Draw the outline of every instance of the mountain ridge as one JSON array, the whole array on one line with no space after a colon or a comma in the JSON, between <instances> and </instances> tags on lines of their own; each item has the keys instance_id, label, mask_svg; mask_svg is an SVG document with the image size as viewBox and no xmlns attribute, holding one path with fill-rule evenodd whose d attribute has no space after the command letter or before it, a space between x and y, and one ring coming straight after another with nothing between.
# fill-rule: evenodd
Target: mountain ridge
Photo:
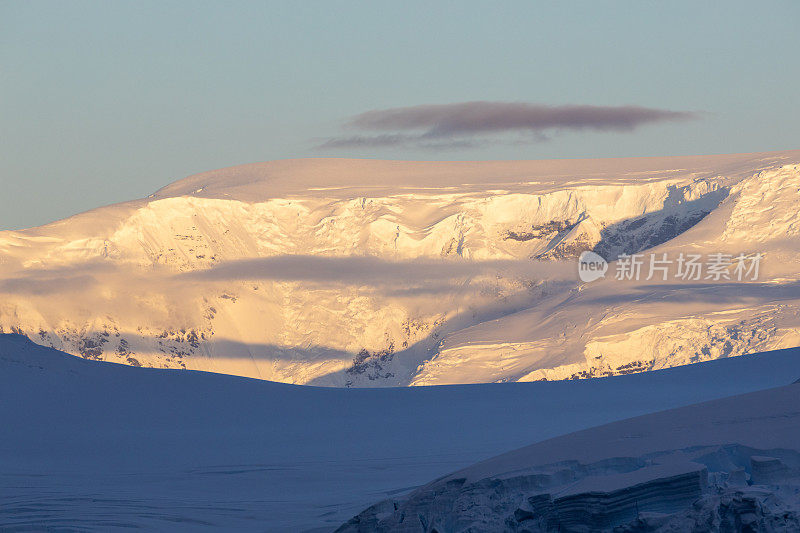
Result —
<instances>
[{"instance_id":1,"label":"mountain ridge","mask_svg":"<svg viewBox=\"0 0 800 533\"><path fill-rule=\"evenodd\" d=\"M795 274L784 267L797 255L790 237L796 229L796 192L800 151L702 157L486 162L394 162L334 159L289 160L221 169L179 180L147 198L102 208L34 229L0 233L0 327L84 357L155 367L203 369L287 382L340 386L382 386L581 377L654 368L720 356L795 345L797 304L794 298ZM785 296L750 299L740 327L707 308L678 307L653 313L641 286L602 280L586 286L577 280L575 258L584 249L593 249L613 262L620 253L677 252L680 242L684 249L714 251L769 251L764 282L786 286ZM585 301L609 298L627 294L614 313L644 312L655 331L633 323L627 330L597 330L615 317L578 319ZM697 289L730 299L735 287L685 285L657 289L673 298ZM644 357L620 357L627 342L635 342ZM675 355L656 350L665 334L670 338ZM542 312L548 309L564 318L557 327ZM767 325L758 325L775 305L779 310ZM743 339L724 349L732 334ZM557 340L573 330L568 343Z\"/></svg>"}]
</instances>

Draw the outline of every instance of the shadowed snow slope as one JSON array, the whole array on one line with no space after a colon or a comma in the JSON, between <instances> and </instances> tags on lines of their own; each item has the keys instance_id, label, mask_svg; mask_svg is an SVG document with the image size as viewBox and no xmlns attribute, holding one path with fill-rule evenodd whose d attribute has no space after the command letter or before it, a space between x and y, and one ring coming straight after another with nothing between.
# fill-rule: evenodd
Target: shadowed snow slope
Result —
<instances>
[{"instance_id":1,"label":"shadowed snow slope","mask_svg":"<svg viewBox=\"0 0 800 533\"><path fill-rule=\"evenodd\" d=\"M493 458L439 479L401 499L387 500L370 508L339 529L343 532L410 531L458 532L463 531L630 531L777 531L800 531L800 385L795 384L638 417L552 439Z\"/></svg>"},{"instance_id":2,"label":"shadowed snow slope","mask_svg":"<svg viewBox=\"0 0 800 533\"><path fill-rule=\"evenodd\" d=\"M147 369L80 359L33 343L19 335L0 335L0 501L0 529L59 529L107 531L114 528L141 527L151 530L239 529L257 531L297 531L319 527L332 529L372 502L405 493L428 480L518 446L611 421L699 401L781 385L800 375L800 350L788 350L709 362L635 375L575 381L374 389L339 389L296 386L202 372ZM595 457L575 456L575 460L590 461ZM491 461L484 471L494 473Z\"/></svg>"},{"instance_id":3,"label":"shadowed snow slope","mask_svg":"<svg viewBox=\"0 0 800 533\"><path fill-rule=\"evenodd\" d=\"M22 333L37 343L87 358L148 367L204 370L290 383L329 386L395 386L572 378L629 373L754 352L800 345L797 265L800 200L800 151L696 157L491 162L411 162L327 159L275 161L208 172L177 181L145 199L104 207L38 228L0 232L0 331ZM612 260L621 254L649 250L661 253L764 253L759 281L750 283L662 282L616 283L613 262L607 279L584 285L577 280L576 255L589 248Z\"/></svg>"}]
</instances>

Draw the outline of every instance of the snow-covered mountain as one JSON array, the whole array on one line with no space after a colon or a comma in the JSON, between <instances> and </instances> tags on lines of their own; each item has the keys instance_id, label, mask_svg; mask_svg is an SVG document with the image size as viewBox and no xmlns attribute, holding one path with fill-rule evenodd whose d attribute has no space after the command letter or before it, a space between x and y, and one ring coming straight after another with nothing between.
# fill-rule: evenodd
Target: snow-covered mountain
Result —
<instances>
[{"instance_id":1,"label":"snow-covered mountain","mask_svg":"<svg viewBox=\"0 0 800 533\"><path fill-rule=\"evenodd\" d=\"M800 230L800 151L699 157L489 162L410 162L326 159L277 161L218 170L177 181L145 199L105 207L30 230L0 232L0 331L23 333L35 342L87 358L151 367L198 369L291 383L336 386L386 386L573 378L634 372L800 344L798 237ZM622 282L610 278L586 284L578 282L576 256L588 248L613 261L623 252L763 253L758 282Z\"/></svg>"},{"instance_id":2,"label":"snow-covered mountain","mask_svg":"<svg viewBox=\"0 0 800 533\"><path fill-rule=\"evenodd\" d=\"M82 359L35 344L20 335L0 335L0 531L129 531L132 527L152 531L330 531L375 501L402 495L434 478L533 442L632 416L781 385L800 375L800 348L714 361L651 372L591 380L349 390L290 385L211 373L141 368Z\"/></svg>"},{"instance_id":3,"label":"snow-covered mountain","mask_svg":"<svg viewBox=\"0 0 800 533\"><path fill-rule=\"evenodd\" d=\"M800 529L800 381L790 385L638 417L555 438L492 458L438 479L404 497L388 499L370 507L337 530L342 533L436 531L445 532L654 532L701 531L732 532L788 532Z\"/></svg>"}]
</instances>

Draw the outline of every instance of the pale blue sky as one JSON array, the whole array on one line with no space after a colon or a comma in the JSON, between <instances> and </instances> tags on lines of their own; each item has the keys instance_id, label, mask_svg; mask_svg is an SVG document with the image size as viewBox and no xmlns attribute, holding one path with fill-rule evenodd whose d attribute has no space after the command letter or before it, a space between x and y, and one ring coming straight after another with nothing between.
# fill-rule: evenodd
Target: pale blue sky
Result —
<instances>
[{"instance_id":1,"label":"pale blue sky","mask_svg":"<svg viewBox=\"0 0 800 533\"><path fill-rule=\"evenodd\" d=\"M800 31L800 2L789 0L769 2L475 2L429 2L414 2L120 2L38 2L0 1L0 228L18 228L41 224L101 205L141 197L170 182L193 173L231 165L282 158L333 156L399 159L523 159L731 153L800 148ZM314 148L327 140L343 134L342 124L350 117L368 110L482 100L553 105L636 106L702 113L694 120L646 124L631 132L551 131L547 141L478 143L458 149L435 150L411 145Z\"/></svg>"}]
</instances>

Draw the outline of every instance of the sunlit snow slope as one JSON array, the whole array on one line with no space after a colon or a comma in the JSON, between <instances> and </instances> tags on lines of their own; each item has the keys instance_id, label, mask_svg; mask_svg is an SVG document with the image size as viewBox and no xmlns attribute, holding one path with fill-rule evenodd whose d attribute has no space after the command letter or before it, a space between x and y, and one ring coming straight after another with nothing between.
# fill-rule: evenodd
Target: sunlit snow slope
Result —
<instances>
[{"instance_id":1,"label":"sunlit snow slope","mask_svg":"<svg viewBox=\"0 0 800 533\"><path fill-rule=\"evenodd\" d=\"M102 208L30 230L0 232L0 329L22 333L39 343L89 358L151 367L199 369L292 383L340 386L383 386L554 379L628 373L800 344L798 265L800 221L800 151L699 157L489 162L404 162L331 159L291 160L241 166L200 174L175 182L147 198ZM609 259L637 251L764 253L757 282L619 282L613 279L613 262L607 279L584 285L578 282L575 256L589 248Z\"/></svg>"}]
</instances>

